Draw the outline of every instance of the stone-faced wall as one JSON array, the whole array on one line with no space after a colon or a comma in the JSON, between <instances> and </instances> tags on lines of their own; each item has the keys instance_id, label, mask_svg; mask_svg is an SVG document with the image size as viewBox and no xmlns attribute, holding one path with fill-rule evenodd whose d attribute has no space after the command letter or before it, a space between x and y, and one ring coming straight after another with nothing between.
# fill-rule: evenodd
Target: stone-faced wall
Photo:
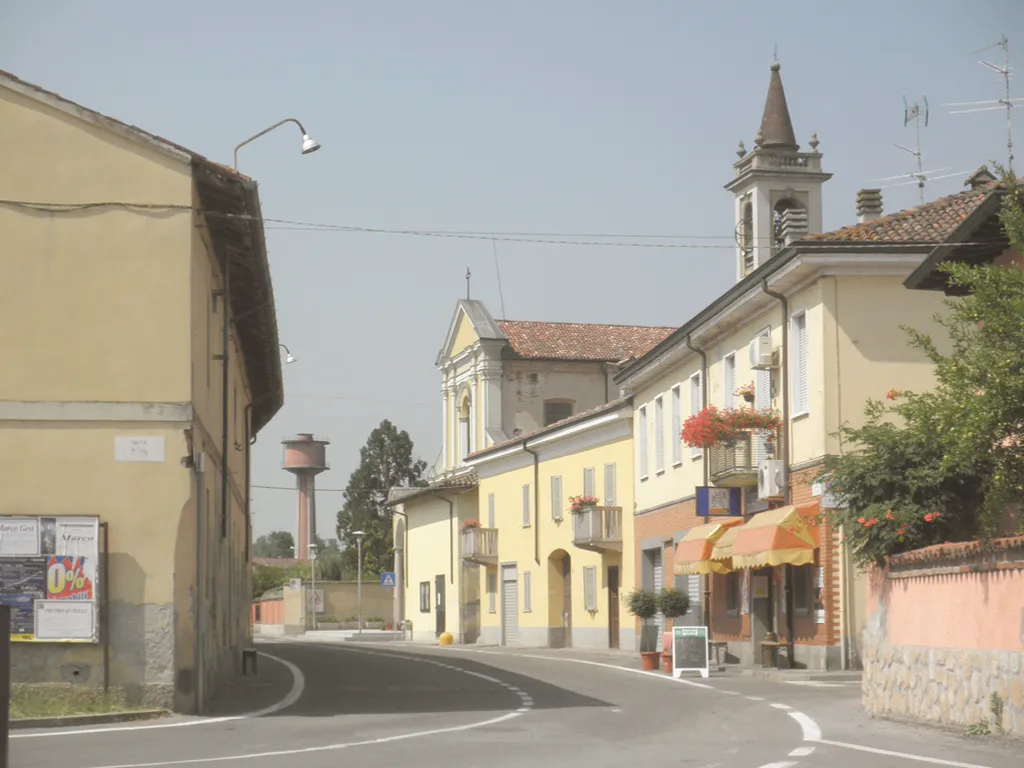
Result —
<instances>
[{"instance_id":1,"label":"stone-faced wall","mask_svg":"<svg viewBox=\"0 0 1024 768\"><path fill-rule=\"evenodd\" d=\"M1003 701L1002 726L1006 733L1024 739L1024 536L988 542L934 546L890 558L887 569L871 573L868 598L868 620L863 637L864 662L863 705L869 714L962 727L984 720L996 731L997 724L990 711L990 696L996 692Z\"/></svg>"}]
</instances>

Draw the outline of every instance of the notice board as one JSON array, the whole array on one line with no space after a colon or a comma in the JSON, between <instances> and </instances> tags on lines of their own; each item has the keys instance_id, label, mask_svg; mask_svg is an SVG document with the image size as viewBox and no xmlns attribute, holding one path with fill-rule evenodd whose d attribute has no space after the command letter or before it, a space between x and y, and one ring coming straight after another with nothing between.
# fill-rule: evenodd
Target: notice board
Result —
<instances>
[{"instance_id":1,"label":"notice board","mask_svg":"<svg viewBox=\"0 0 1024 768\"><path fill-rule=\"evenodd\" d=\"M13 642L60 642L99 643L99 618L98 603L100 548L99 518L91 516L40 517L28 516L0 516L0 602L11 607L10 637Z\"/></svg>"},{"instance_id":2,"label":"notice board","mask_svg":"<svg viewBox=\"0 0 1024 768\"><path fill-rule=\"evenodd\" d=\"M679 678L684 671L699 672L703 678L708 678L709 671L708 628L704 626L695 627L673 627L672 657L673 661L673 677Z\"/></svg>"}]
</instances>

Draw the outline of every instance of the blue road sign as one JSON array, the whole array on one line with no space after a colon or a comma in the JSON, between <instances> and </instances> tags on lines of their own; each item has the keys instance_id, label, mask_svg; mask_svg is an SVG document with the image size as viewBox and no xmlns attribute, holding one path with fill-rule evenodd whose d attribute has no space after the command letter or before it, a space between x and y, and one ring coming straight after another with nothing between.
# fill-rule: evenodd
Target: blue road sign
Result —
<instances>
[{"instance_id":1,"label":"blue road sign","mask_svg":"<svg viewBox=\"0 0 1024 768\"><path fill-rule=\"evenodd\" d=\"M385 572L380 575L381 583L382 587L393 588L395 587L395 572Z\"/></svg>"}]
</instances>

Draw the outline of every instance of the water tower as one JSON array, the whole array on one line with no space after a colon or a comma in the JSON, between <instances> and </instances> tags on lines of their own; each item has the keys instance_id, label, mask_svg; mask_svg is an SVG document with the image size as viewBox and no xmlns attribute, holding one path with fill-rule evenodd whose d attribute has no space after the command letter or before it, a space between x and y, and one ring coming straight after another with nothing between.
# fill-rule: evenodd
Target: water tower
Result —
<instances>
[{"instance_id":1,"label":"water tower","mask_svg":"<svg viewBox=\"0 0 1024 768\"><path fill-rule=\"evenodd\" d=\"M330 468L326 458L326 447L330 441L321 437L315 437L310 433L300 433L294 437L283 440L284 451L283 468L296 475L298 495L298 534L296 540L296 557L303 561L309 559L309 545L316 542L315 476Z\"/></svg>"}]
</instances>

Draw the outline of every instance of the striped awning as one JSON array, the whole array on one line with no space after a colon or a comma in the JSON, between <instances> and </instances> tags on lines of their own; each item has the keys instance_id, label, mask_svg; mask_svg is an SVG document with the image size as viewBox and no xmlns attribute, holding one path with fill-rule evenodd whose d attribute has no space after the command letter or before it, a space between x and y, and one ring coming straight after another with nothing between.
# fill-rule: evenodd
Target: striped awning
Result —
<instances>
[{"instance_id":1,"label":"striped awning","mask_svg":"<svg viewBox=\"0 0 1024 768\"><path fill-rule=\"evenodd\" d=\"M731 543L732 568L754 568L783 565L801 565L813 563L819 543L818 501L800 505L793 505L765 511L756 515L743 525L735 529L736 537Z\"/></svg>"},{"instance_id":2,"label":"striped awning","mask_svg":"<svg viewBox=\"0 0 1024 768\"><path fill-rule=\"evenodd\" d=\"M710 558L711 560L724 562L727 566L727 570L732 570L732 556L733 546L738 538L738 532L744 526L740 525L736 525L727 529L718 541L714 544Z\"/></svg>"},{"instance_id":3,"label":"striped awning","mask_svg":"<svg viewBox=\"0 0 1024 768\"><path fill-rule=\"evenodd\" d=\"M729 562L712 560L712 553L715 546L729 530L742 524L742 518L729 518L712 523L696 526L688 530L684 537L678 542L675 549L674 572L678 575L720 573L725 573L730 570Z\"/></svg>"}]
</instances>

